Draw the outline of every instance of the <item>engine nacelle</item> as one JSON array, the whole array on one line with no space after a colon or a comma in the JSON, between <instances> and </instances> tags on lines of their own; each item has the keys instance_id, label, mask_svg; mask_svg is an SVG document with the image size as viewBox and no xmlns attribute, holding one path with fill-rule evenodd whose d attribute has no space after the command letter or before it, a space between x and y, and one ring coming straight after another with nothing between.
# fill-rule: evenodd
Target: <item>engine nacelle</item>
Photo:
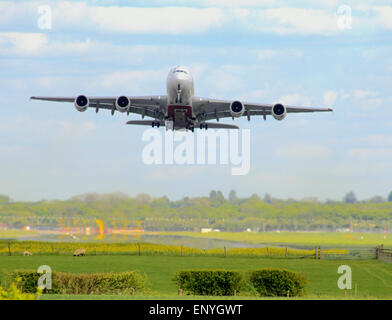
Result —
<instances>
[{"instance_id":1,"label":"engine nacelle","mask_svg":"<svg viewBox=\"0 0 392 320\"><path fill-rule=\"evenodd\" d=\"M285 106L282 104L278 103L274 105L271 111L272 115L275 119L280 121L284 119L285 118L287 114L287 110Z\"/></svg>"},{"instance_id":2,"label":"engine nacelle","mask_svg":"<svg viewBox=\"0 0 392 320\"><path fill-rule=\"evenodd\" d=\"M89 101L88 97L87 97L83 95L80 95L75 99L74 104L75 108L80 112L83 112L87 110L89 106Z\"/></svg>"},{"instance_id":3,"label":"engine nacelle","mask_svg":"<svg viewBox=\"0 0 392 320\"><path fill-rule=\"evenodd\" d=\"M116 109L120 112L127 112L129 110L131 103L129 98L125 96L121 96L116 99Z\"/></svg>"},{"instance_id":4,"label":"engine nacelle","mask_svg":"<svg viewBox=\"0 0 392 320\"><path fill-rule=\"evenodd\" d=\"M240 117L244 114L245 110L245 108L242 102L240 101L233 101L230 105L230 110L231 116L236 118Z\"/></svg>"}]
</instances>

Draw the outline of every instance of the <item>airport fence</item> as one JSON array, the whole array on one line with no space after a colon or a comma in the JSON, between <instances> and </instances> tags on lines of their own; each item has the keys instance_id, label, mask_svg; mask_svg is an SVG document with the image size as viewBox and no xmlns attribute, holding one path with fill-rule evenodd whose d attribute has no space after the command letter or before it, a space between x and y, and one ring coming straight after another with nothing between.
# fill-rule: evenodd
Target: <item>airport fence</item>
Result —
<instances>
[{"instance_id":1,"label":"airport fence","mask_svg":"<svg viewBox=\"0 0 392 320\"><path fill-rule=\"evenodd\" d=\"M345 259L380 259L387 260L392 262L392 250L386 249L380 249L380 247L329 247L323 246L311 247L262 245L250 248L222 246L221 248L203 249L179 245L156 244L152 243L136 242L128 243L86 242L53 242L31 241L16 241L9 240L5 241L0 241L0 255L6 255L10 256L21 255L72 255L79 249L85 249L85 255L118 255L157 256L161 255L174 256L205 256L228 257L257 257L276 258L299 259L315 259L319 260L326 259L332 260Z\"/></svg>"},{"instance_id":2,"label":"airport fence","mask_svg":"<svg viewBox=\"0 0 392 320\"><path fill-rule=\"evenodd\" d=\"M376 258L380 260L388 263L392 263L392 249L385 248L383 247L385 246L381 245L376 248Z\"/></svg>"}]
</instances>

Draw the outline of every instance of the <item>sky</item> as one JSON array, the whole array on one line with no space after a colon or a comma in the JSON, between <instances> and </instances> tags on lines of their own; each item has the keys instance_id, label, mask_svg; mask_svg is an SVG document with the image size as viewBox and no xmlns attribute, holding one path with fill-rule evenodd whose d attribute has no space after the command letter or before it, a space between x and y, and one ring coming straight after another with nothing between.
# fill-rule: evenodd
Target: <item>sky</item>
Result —
<instances>
[{"instance_id":1,"label":"sky","mask_svg":"<svg viewBox=\"0 0 392 320\"><path fill-rule=\"evenodd\" d=\"M169 0L135 1L106 0L102 1L0 1L0 194L5 194L16 200L66 199L75 195L88 192L106 193L121 192L134 196L141 193L178 199L187 196L206 196L212 189L221 190L226 196L232 188L241 196L270 193L273 197L301 199L307 197L339 200L351 189L361 200L377 195L386 196L392 189L392 6L390 1L339 0L300 1L266 0L203 0L199 1ZM75 96L81 94L93 96L148 95L166 95L166 77L171 67L185 64L191 71L195 81L195 94L199 96L248 102L271 103L335 108L333 113L307 114L290 114L281 122L269 117L266 122L260 117L221 120L250 130L250 169L247 175L232 176L230 165L146 165L141 156L147 143L142 138L146 128L124 125L128 120L141 118L137 115L113 114L104 110L96 114L92 109L82 113L76 111L73 105L29 100L32 95Z\"/></svg>"}]
</instances>

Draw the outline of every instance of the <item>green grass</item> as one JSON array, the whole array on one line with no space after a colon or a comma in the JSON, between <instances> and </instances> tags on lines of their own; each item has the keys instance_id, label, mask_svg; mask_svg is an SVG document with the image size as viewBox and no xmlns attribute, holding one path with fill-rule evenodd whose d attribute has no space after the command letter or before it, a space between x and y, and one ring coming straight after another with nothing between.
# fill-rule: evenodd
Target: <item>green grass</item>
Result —
<instances>
[{"instance_id":1,"label":"green grass","mask_svg":"<svg viewBox=\"0 0 392 320\"><path fill-rule=\"evenodd\" d=\"M32 230L26 231L28 230L0 230L0 239L12 239L17 238L23 236L28 236L33 237L38 236L38 233L36 231Z\"/></svg>"},{"instance_id":2,"label":"green grass","mask_svg":"<svg viewBox=\"0 0 392 320\"><path fill-rule=\"evenodd\" d=\"M329 232L257 232L213 232L209 233L189 232L162 232L161 235L174 235L205 239L215 239L233 241L237 241L255 244L286 244L310 246L335 246L339 247L362 246L376 246L383 244L386 246L392 246L392 235L388 234L385 240L383 233L361 233L355 232L351 233Z\"/></svg>"},{"instance_id":3,"label":"green grass","mask_svg":"<svg viewBox=\"0 0 392 320\"><path fill-rule=\"evenodd\" d=\"M339 265L346 264L352 268L353 276L353 283L358 284L358 296L365 298L392 299L392 265L375 260L358 260L342 261L303 259L285 259L217 257L181 257L159 256L116 256L87 256L83 257L63 256L33 256L29 257L17 256L0 256L0 270L3 280L5 273L18 269L36 269L41 265L48 265L55 271L82 273L105 272L121 272L131 270L138 270L148 275L150 291L147 296L153 299L177 298L177 286L172 280L174 272L185 269L206 268L221 268L244 271L252 269L270 267L286 268L290 270L306 273L309 283L305 288L309 297L327 298L334 297L338 299L344 298L344 292L337 287L337 281L340 276L337 272ZM128 297L133 299L139 297Z\"/></svg>"}]
</instances>

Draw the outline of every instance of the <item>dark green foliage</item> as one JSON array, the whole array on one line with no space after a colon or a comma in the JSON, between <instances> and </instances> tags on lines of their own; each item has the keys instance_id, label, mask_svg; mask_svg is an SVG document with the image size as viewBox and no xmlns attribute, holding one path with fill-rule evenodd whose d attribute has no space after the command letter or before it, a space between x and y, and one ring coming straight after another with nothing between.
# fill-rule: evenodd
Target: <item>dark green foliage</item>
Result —
<instances>
[{"instance_id":1,"label":"dark green foliage","mask_svg":"<svg viewBox=\"0 0 392 320\"><path fill-rule=\"evenodd\" d=\"M182 290L184 290L187 294L196 295L223 296L231 296L240 291L243 284L243 280L240 272L224 270L184 270L186 271L181 271L175 274L174 281L176 281Z\"/></svg>"},{"instance_id":2,"label":"dark green foliage","mask_svg":"<svg viewBox=\"0 0 392 320\"><path fill-rule=\"evenodd\" d=\"M114 294L118 293L125 294L130 294L133 290L136 292L141 291L146 288L147 279L137 271L128 271L130 272L116 273L103 273L85 274L63 273L60 272L52 273L52 290L47 290L45 289L43 293L59 294ZM32 293L37 293L37 281L41 275L34 271L23 271L15 271L9 274L9 281L18 283L23 292Z\"/></svg>"},{"instance_id":3,"label":"dark green foliage","mask_svg":"<svg viewBox=\"0 0 392 320\"><path fill-rule=\"evenodd\" d=\"M249 280L257 292L262 296L299 296L304 294L304 287L307 282L306 278L301 274L284 269L261 269L259 270L255 270L250 272Z\"/></svg>"},{"instance_id":4,"label":"dark green foliage","mask_svg":"<svg viewBox=\"0 0 392 320\"><path fill-rule=\"evenodd\" d=\"M21 288L22 292L27 293L36 293L38 288L38 280L42 275L35 271L29 270L16 270L10 273L9 273L7 281L10 283L14 282L17 283L19 288ZM48 293L52 294L59 293L57 283L52 280L52 289L50 290L44 289L43 293ZM56 273L52 272L52 279L56 278Z\"/></svg>"},{"instance_id":5,"label":"dark green foliage","mask_svg":"<svg viewBox=\"0 0 392 320\"><path fill-rule=\"evenodd\" d=\"M11 202L11 198L5 195L0 195L0 202L7 203Z\"/></svg>"},{"instance_id":6,"label":"dark green foliage","mask_svg":"<svg viewBox=\"0 0 392 320\"><path fill-rule=\"evenodd\" d=\"M230 197L231 201L224 198L220 191L212 191L209 197L198 197L186 198L176 201L171 201L165 197L161 198L151 198L145 194L134 198L119 194L103 195L94 194L86 195L63 201L17 202L13 201L0 201L0 222L15 227L22 227L28 225L33 228L38 227L91 227L96 228L96 219L102 220L106 228L133 228L138 227L136 221L144 221L143 228L149 231L200 231L200 228L211 228L232 232L243 231L249 228L256 231L289 230L334 231L338 228L349 228L350 218L358 229L375 231L384 229L385 222L392 215L392 196L390 202L374 203L374 198L369 201L358 201L351 193L344 200L352 203L337 202L330 202L324 203L280 200L267 195L262 200L257 197L239 198L233 191Z\"/></svg>"},{"instance_id":7,"label":"dark green foliage","mask_svg":"<svg viewBox=\"0 0 392 320\"><path fill-rule=\"evenodd\" d=\"M354 192L351 191L349 192L344 196L343 200L345 203L349 203L352 204L357 202L357 199L354 193Z\"/></svg>"}]
</instances>

